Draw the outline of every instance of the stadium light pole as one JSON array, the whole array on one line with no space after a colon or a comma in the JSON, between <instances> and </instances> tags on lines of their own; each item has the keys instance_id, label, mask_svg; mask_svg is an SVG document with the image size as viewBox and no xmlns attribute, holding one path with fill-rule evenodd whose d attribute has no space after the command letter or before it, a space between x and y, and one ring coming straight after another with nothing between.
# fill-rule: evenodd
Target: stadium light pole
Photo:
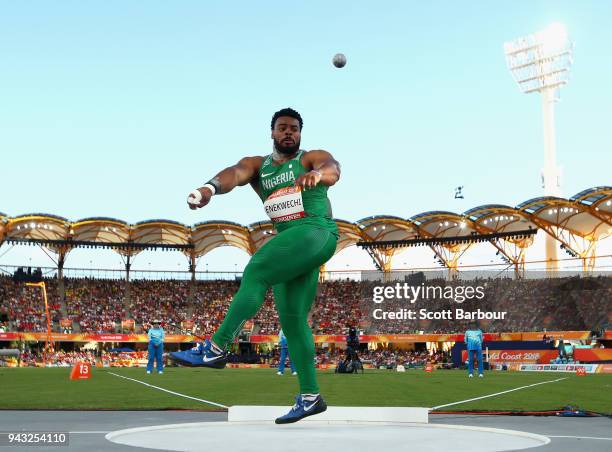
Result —
<instances>
[{"instance_id":1,"label":"stadium light pole","mask_svg":"<svg viewBox=\"0 0 612 452\"><path fill-rule=\"evenodd\" d=\"M508 67L514 79L524 94L539 92L542 96L542 104L544 128L544 166L542 172L542 183L545 196L561 196L561 175L556 163L556 148L554 110L555 103L559 100L559 92L561 87L568 83L570 67L572 63L573 43L569 40L566 27L560 23L553 23L543 30L505 43L504 48ZM546 235L546 258L548 270L558 270L557 253L557 242L553 237Z\"/></svg>"}]
</instances>

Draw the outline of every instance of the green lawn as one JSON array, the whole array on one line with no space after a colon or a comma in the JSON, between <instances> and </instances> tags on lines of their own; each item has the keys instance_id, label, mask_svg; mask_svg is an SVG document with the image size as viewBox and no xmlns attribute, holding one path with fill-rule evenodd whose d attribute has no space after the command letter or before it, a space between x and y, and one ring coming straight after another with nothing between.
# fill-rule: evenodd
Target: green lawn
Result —
<instances>
[{"instance_id":1,"label":"green lawn","mask_svg":"<svg viewBox=\"0 0 612 452\"><path fill-rule=\"evenodd\" d=\"M185 368L167 368L163 375L147 375L143 369L133 368L93 369L92 380L69 381L70 369L58 368L1 368L0 373L0 409L194 409L203 410L218 409L212 406L166 393L140 384L111 375L109 371L187 395L227 405L291 405L298 390L297 378L289 375L277 376L273 369L227 369L221 370ZM591 375L580 377L573 374L501 372L487 373L484 379L468 379L463 371L437 371L431 374L419 370L400 373L390 371L370 370L362 375L343 375L321 370L318 375L321 391L330 406L416 406L429 407L477 397L539 382L568 377L563 381L541 385L494 397L444 408L448 411L477 410L507 410L534 411L559 409L569 404L600 413L612 414L612 375Z\"/></svg>"}]
</instances>

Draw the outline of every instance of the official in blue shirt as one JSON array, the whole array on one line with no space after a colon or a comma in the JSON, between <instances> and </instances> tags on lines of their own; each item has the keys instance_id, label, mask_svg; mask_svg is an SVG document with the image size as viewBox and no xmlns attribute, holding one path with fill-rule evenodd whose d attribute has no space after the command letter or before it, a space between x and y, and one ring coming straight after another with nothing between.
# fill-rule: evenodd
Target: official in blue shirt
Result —
<instances>
[{"instance_id":1,"label":"official in blue shirt","mask_svg":"<svg viewBox=\"0 0 612 452\"><path fill-rule=\"evenodd\" d=\"M277 375L284 375L285 363L286 359L289 357L290 361L290 367L293 375L297 375L294 365L292 361L289 356L288 347L287 340L281 328L279 334L280 356L279 364L278 369Z\"/></svg>"},{"instance_id":2,"label":"official in blue shirt","mask_svg":"<svg viewBox=\"0 0 612 452\"><path fill-rule=\"evenodd\" d=\"M474 356L476 355L478 362L479 377L483 378L483 357L482 353L483 337L483 333L474 322L470 327L470 329L465 332L464 341L467 345L468 359L468 367L469 377L473 378L474 362Z\"/></svg>"},{"instance_id":3,"label":"official in blue shirt","mask_svg":"<svg viewBox=\"0 0 612 452\"><path fill-rule=\"evenodd\" d=\"M163 364L162 360L163 350L163 344L165 336L164 330L161 328L159 320L153 320L153 327L149 329L148 334L149 343L148 348L148 354L147 375L152 373L154 361L157 361L157 370L159 374L163 374Z\"/></svg>"}]
</instances>

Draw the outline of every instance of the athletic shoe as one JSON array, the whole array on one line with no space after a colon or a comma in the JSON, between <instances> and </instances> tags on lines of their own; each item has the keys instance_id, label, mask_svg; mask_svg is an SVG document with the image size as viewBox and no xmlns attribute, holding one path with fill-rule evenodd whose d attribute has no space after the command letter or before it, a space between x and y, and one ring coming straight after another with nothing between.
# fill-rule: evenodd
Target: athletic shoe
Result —
<instances>
[{"instance_id":1,"label":"athletic shoe","mask_svg":"<svg viewBox=\"0 0 612 452\"><path fill-rule=\"evenodd\" d=\"M283 374L283 373L279 371L278 370L277 375L282 376Z\"/></svg>"},{"instance_id":2,"label":"athletic shoe","mask_svg":"<svg viewBox=\"0 0 612 452\"><path fill-rule=\"evenodd\" d=\"M479 374L479 378L483 378L485 376L483 374Z\"/></svg>"},{"instance_id":3,"label":"athletic shoe","mask_svg":"<svg viewBox=\"0 0 612 452\"><path fill-rule=\"evenodd\" d=\"M151 371L147 371L147 374L151 374Z\"/></svg>"},{"instance_id":4,"label":"athletic shoe","mask_svg":"<svg viewBox=\"0 0 612 452\"><path fill-rule=\"evenodd\" d=\"M224 368L226 365L228 356L228 352L220 350L212 345L211 341L207 339L204 343L198 343L198 345L191 350L175 352L170 353L170 358L182 365L196 367L208 367L220 369Z\"/></svg>"},{"instance_id":5,"label":"athletic shoe","mask_svg":"<svg viewBox=\"0 0 612 452\"><path fill-rule=\"evenodd\" d=\"M297 375L297 372L293 372L292 375L295 376Z\"/></svg>"},{"instance_id":6,"label":"athletic shoe","mask_svg":"<svg viewBox=\"0 0 612 452\"><path fill-rule=\"evenodd\" d=\"M275 424L287 424L296 422L306 417L321 413L327 410L327 406L323 398L319 395L317 395L316 399L312 401L305 400L301 394L296 397L296 403L286 415L280 417L275 420Z\"/></svg>"},{"instance_id":7,"label":"athletic shoe","mask_svg":"<svg viewBox=\"0 0 612 452\"><path fill-rule=\"evenodd\" d=\"M473 374L469 374L468 376L469 378L473 378Z\"/></svg>"}]
</instances>

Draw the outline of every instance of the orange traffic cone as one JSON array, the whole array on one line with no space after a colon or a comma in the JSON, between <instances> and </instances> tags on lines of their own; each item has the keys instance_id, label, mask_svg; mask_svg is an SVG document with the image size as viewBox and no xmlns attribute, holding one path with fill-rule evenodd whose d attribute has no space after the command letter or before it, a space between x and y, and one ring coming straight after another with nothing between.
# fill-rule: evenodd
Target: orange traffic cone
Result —
<instances>
[{"instance_id":1,"label":"orange traffic cone","mask_svg":"<svg viewBox=\"0 0 612 452\"><path fill-rule=\"evenodd\" d=\"M70 376L70 380L83 380L91 378L91 367L90 363L84 362L77 362L73 367Z\"/></svg>"},{"instance_id":2,"label":"orange traffic cone","mask_svg":"<svg viewBox=\"0 0 612 452\"><path fill-rule=\"evenodd\" d=\"M424 372L433 372L433 365L431 363L427 363L424 370L426 371Z\"/></svg>"}]
</instances>

